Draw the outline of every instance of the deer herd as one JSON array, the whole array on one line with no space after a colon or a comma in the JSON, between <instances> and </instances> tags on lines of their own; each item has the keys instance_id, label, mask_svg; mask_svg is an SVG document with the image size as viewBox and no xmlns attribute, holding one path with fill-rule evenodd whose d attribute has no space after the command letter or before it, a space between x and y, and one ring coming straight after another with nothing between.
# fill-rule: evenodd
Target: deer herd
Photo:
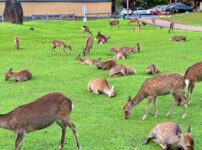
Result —
<instances>
[{"instance_id":1,"label":"deer herd","mask_svg":"<svg viewBox=\"0 0 202 150\"><path fill-rule=\"evenodd\" d=\"M72 110L73 105L71 99L70 99L61 93L56 92L47 94L28 104L22 105L6 114L0 114L0 128L8 129L15 132L17 135L15 146L15 150L20 150L24 139L27 133L46 128L55 122L61 127L62 131L61 142L58 150L62 150L65 142L66 127L70 128L74 134L78 150L82 149L81 148L75 125L72 123L70 115ZM171 115L177 105L184 104L184 109L182 115L182 119L186 118L188 106L192 101L192 94L196 83L202 81L202 62L199 62L186 69L184 76L177 73L169 73L155 76L145 80L134 98L128 97L128 100L123 108L125 119L129 119L129 117L136 106L141 103L144 99L148 99L148 103L144 114L142 118L144 120L147 118L150 106L153 102L155 110L154 116L158 117L157 97L171 94L173 97L173 103L165 116L167 117ZM144 143L147 144L151 141L153 141L160 145L165 150L169 149L180 150L194 150L194 140L192 136L192 131L190 126L187 133L183 133L183 129L175 122L162 122L155 126ZM80 54L75 58L80 64L93 65L98 69L109 71L109 77L118 77L132 75L137 73L136 69L132 67L119 64L114 60L112 59L101 61L101 57L97 59L91 59L81 58ZM88 81L87 90L96 94L105 94L111 98L116 96L116 91L114 86L111 86L107 80L103 78L99 78ZM123 47L113 47L111 50L114 55L114 59L127 59L129 55L137 53L141 56L140 49L140 44L138 43L132 47L125 46ZM16 81L20 82L32 79L32 73L28 70L22 70L14 73L12 68L5 73L5 80L7 81L11 78ZM93 34L87 25L82 26L83 33L91 34L87 40L85 48L83 50L83 57L90 55L90 50L92 49L94 41ZM73 50L71 46L59 40L53 40L52 54L56 53L56 48L60 48L66 55L65 49ZM103 34L99 31L96 36L98 44L106 44L111 37ZM159 67L152 63L146 70L145 73L148 74L153 75L161 72ZM141 30L141 26L146 24L146 23L135 18L130 20L128 24L137 23L134 29L137 33ZM110 20L109 23L111 29L115 26L121 27L119 20ZM186 41L186 37L182 36L176 36L171 38L171 41ZM17 51L20 49L20 42L19 37L15 36L14 40ZM169 29L169 33L173 32L174 27L174 23L171 23ZM152 19L152 24L156 23L155 19ZM187 95L185 96L186 91Z\"/></svg>"}]
</instances>

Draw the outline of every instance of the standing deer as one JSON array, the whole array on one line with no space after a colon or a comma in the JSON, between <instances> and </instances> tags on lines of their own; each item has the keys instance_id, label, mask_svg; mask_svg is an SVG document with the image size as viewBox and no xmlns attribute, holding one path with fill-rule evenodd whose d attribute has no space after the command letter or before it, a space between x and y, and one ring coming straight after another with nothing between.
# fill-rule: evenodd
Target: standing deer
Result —
<instances>
[{"instance_id":1,"label":"standing deer","mask_svg":"<svg viewBox=\"0 0 202 150\"><path fill-rule=\"evenodd\" d=\"M103 93L109 96L109 97L113 97L116 96L116 93L114 89L114 86L111 87L111 89L107 80L102 78L98 78L94 80L90 80L88 84L87 88L89 91L94 93L97 94Z\"/></svg>"},{"instance_id":2,"label":"standing deer","mask_svg":"<svg viewBox=\"0 0 202 150\"><path fill-rule=\"evenodd\" d=\"M85 56L89 54L90 52L91 47L92 48L94 40L92 37L89 37L86 42L86 46L83 50L83 55Z\"/></svg>"},{"instance_id":3,"label":"standing deer","mask_svg":"<svg viewBox=\"0 0 202 150\"><path fill-rule=\"evenodd\" d=\"M62 133L61 140L59 148L59 150L62 150L64 145L66 132L66 127L68 126L72 130L75 137L78 149L79 150L81 149L78 138L76 129L70 118L70 114L72 109L72 103L70 99L61 93L51 93L44 96L43 96L32 102L24 105L22 105L16 108L12 111L6 114L1 114L0 117L0 128L7 129L13 131L17 133L16 143L15 144L16 150L20 150L24 139L27 133L33 132L39 130L46 128L51 125L55 122L62 128Z\"/></svg>"},{"instance_id":4,"label":"standing deer","mask_svg":"<svg viewBox=\"0 0 202 150\"><path fill-rule=\"evenodd\" d=\"M136 74L136 70L131 67L122 65L117 65L113 67L112 67L109 72L109 76L112 77L127 76L132 74Z\"/></svg>"},{"instance_id":5,"label":"standing deer","mask_svg":"<svg viewBox=\"0 0 202 150\"><path fill-rule=\"evenodd\" d=\"M130 114L135 106L139 104L141 102L146 98L148 99L148 104L144 115L142 119L145 120L151 104L153 102L155 109L155 117L159 116L158 115L158 111L156 103L156 99L159 95L160 96L171 94L174 98L172 106L171 106L169 111L166 115L166 117L170 116L176 106L179 102L178 101L179 99L183 100L184 104L184 112L182 116L182 118L185 118L186 117L187 109L187 100L185 96L184 95L184 87L185 89L184 77L177 73L174 73L170 74L166 74L151 78L146 80L140 89L136 96L136 97L131 100L131 98L129 95L128 101L125 105L124 107L125 115L125 119L128 119Z\"/></svg>"},{"instance_id":6,"label":"standing deer","mask_svg":"<svg viewBox=\"0 0 202 150\"><path fill-rule=\"evenodd\" d=\"M97 34L96 38L98 39L98 44L105 44L110 38L110 36L106 36L100 33L102 32L100 30Z\"/></svg>"},{"instance_id":7,"label":"standing deer","mask_svg":"<svg viewBox=\"0 0 202 150\"><path fill-rule=\"evenodd\" d=\"M32 73L28 70L22 70L18 72L13 72L12 70L14 69L12 68L10 69L9 70L9 71L5 73L5 79L6 81L10 79L11 78L12 78L16 81L20 81L18 82L29 80L32 78Z\"/></svg>"},{"instance_id":8,"label":"standing deer","mask_svg":"<svg viewBox=\"0 0 202 150\"><path fill-rule=\"evenodd\" d=\"M111 27L111 29L115 26L117 25L119 30L119 20L114 20L110 21L109 19L109 24Z\"/></svg>"},{"instance_id":9,"label":"standing deer","mask_svg":"<svg viewBox=\"0 0 202 150\"><path fill-rule=\"evenodd\" d=\"M74 59L77 60L81 63L79 64L92 65L96 64L97 61L101 60L101 58L97 59L98 60L88 59L83 59L79 56L81 55L79 55Z\"/></svg>"},{"instance_id":10,"label":"standing deer","mask_svg":"<svg viewBox=\"0 0 202 150\"><path fill-rule=\"evenodd\" d=\"M154 26L156 23L156 21L154 17L152 20L151 18L151 20Z\"/></svg>"},{"instance_id":11,"label":"standing deer","mask_svg":"<svg viewBox=\"0 0 202 150\"><path fill-rule=\"evenodd\" d=\"M18 36L14 37L14 42L17 50L21 49L20 48L20 40Z\"/></svg>"},{"instance_id":12,"label":"standing deer","mask_svg":"<svg viewBox=\"0 0 202 150\"><path fill-rule=\"evenodd\" d=\"M66 55L66 53L65 48L69 48L69 50L73 50L72 49L70 45L66 45L64 42L57 40L53 40L55 41L52 41L53 46L52 51L52 55L54 50L56 54L55 48L57 47L62 49L60 50L62 51L63 50ZM61 54L61 52L59 53Z\"/></svg>"},{"instance_id":13,"label":"standing deer","mask_svg":"<svg viewBox=\"0 0 202 150\"><path fill-rule=\"evenodd\" d=\"M138 22L136 23L139 24L139 22L138 18L132 18L134 19L130 19L130 22L129 20L128 25L130 25L132 23Z\"/></svg>"},{"instance_id":14,"label":"standing deer","mask_svg":"<svg viewBox=\"0 0 202 150\"><path fill-rule=\"evenodd\" d=\"M156 66L153 64L149 66L146 71L147 74L152 74L152 75L160 72L160 69Z\"/></svg>"},{"instance_id":15,"label":"standing deer","mask_svg":"<svg viewBox=\"0 0 202 150\"><path fill-rule=\"evenodd\" d=\"M85 32L90 34L92 37L92 32L90 30L88 26L85 25L81 28L83 29L83 33L85 33Z\"/></svg>"},{"instance_id":16,"label":"standing deer","mask_svg":"<svg viewBox=\"0 0 202 150\"><path fill-rule=\"evenodd\" d=\"M196 63L189 67L186 71L184 77L186 85L188 88L187 98L188 98L190 105L192 101L192 95L195 85L195 83L202 81L202 62L197 62L199 63Z\"/></svg>"},{"instance_id":17,"label":"standing deer","mask_svg":"<svg viewBox=\"0 0 202 150\"><path fill-rule=\"evenodd\" d=\"M174 23L172 22L171 21L168 32L170 33L172 31L173 33L174 27Z\"/></svg>"},{"instance_id":18,"label":"standing deer","mask_svg":"<svg viewBox=\"0 0 202 150\"><path fill-rule=\"evenodd\" d=\"M102 62L100 60L96 62L95 65L96 65L98 69L105 70L109 70L113 67L117 65L116 61L113 60L109 60Z\"/></svg>"},{"instance_id":19,"label":"standing deer","mask_svg":"<svg viewBox=\"0 0 202 150\"><path fill-rule=\"evenodd\" d=\"M161 146L162 149L165 150L171 149L176 150L182 150L180 149L187 150L194 150L194 140L192 136L192 132L191 125L188 129L187 133L183 133L183 131L182 129L177 123L173 122L162 122L154 127L151 132L148 138L146 139L145 144L147 144L152 141L154 141Z\"/></svg>"},{"instance_id":20,"label":"standing deer","mask_svg":"<svg viewBox=\"0 0 202 150\"><path fill-rule=\"evenodd\" d=\"M140 32L141 29L141 25L139 23L134 29L134 31L139 32Z\"/></svg>"}]
</instances>

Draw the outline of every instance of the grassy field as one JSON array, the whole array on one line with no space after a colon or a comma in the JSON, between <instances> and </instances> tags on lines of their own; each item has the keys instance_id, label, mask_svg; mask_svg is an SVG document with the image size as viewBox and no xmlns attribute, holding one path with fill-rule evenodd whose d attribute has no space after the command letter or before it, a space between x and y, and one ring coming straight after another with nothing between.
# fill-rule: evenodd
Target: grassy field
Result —
<instances>
[{"instance_id":1,"label":"grassy field","mask_svg":"<svg viewBox=\"0 0 202 150\"><path fill-rule=\"evenodd\" d=\"M6 113L18 106L32 101L45 94L55 91L61 92L71 98L75 106L72 112L72 119L78 130L80 140L83 150L160 150L159 146L153 143L146 145L141 145L153 127L160 122L167 121L177 121L186 131L190 123L193 127L193 133L196 143L196 150L199 150L202 146L201 140L202 136L202 101L200 100L202 92L202 84L197 84L193 96L193 102L188 108L188 114L185 120L181 119L183 107L177 107L173 114L170 118L163 117L172 103L172 98L170 95L158 98L159 118L153 118L154 107L152 106L149 112L148 117L145 121L141 120L148 100L145 100L135 108L129 120L124 120L124 116L123 107L126 102L129 95L134 97L144 81L152 76L145 74L145 70L149 65L153 63L160 67L163 73L177 72L184 74L186 68L202 59L202 48L201 33L196 33L180 31L176 31L169 35L167 29L161 29L148 26L143 26L140 33L133 32L134 25L127 26L127 21L121 21L120 29L115 28L111 31L107 20L85 22L75 21L53 21L27 22L22 26L3 23L0 24L1 31L0 38L0 73L1 77L0 84L0 114ZM141 53L130 55L127 60L117 60L117 64L124 64L134 67L137 71L137 75L127 76L129 77L112 78L108 77L108 71L97 70L95 66L80 65L77 61L74 60L77 55L82 53L88 34L81 34L81 26L87 24L93 32L95 37L97 31L102 31L103 33L111 36L111 40L105 45L99 45L95 43L90 55L85 58L97 58L102 57L102 60L111 59L113 56L110 50L113 46L134 46L138 41L141 46ZM40 131L28 134L22 146L22 150L56 150L59 145L61 133L61 128L55 124L50 127ZM116 98L109 98L104 95L95 95L87 91L87 82L98 77L104 77L114 86L117 93ZM26 68L30 70L33 74L33 79L29 81L20 83L13 81L4 81L4 74L11 66L16 71ZM0 132L0 150L9 150L14 149L15 133L2 129ZM59 55L59 48L56 55L51 55L52 40L57 39L64 41L72 46L73 50L66 55ZM72 132L68 128L66 142L64 149L72 150L77 149ZM188 41L184 43L173 43L169 41L170 37L174 35L184 35L188 37ZM21 38L21 50L16 52L12 38L17 35ZM36 31L30 31L29 27L34 27Z\"/></svg>"},{"instance_id":2,"label":"grassy field","mask_svg":"<svg viewBox=\"0 0 202 150\"><path fill-rule=\"evenodd\" d=\"M202 13L181 13L183 14L178 14L173 16L170 18L168 19L171 21L173 21L179 23L190 25L202 26Z\"/></svg>"}]
</instances>

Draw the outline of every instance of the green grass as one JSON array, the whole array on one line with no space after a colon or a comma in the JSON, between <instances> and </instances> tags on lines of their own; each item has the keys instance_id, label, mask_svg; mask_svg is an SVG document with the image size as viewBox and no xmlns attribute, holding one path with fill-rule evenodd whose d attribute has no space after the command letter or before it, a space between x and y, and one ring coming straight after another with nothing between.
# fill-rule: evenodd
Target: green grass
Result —
<instances>
[{"instance_id":1,"label":"green grass","mask_svg":"<svg viewBox=\"0 0 202 150\"><path fill-rule=\"evenodd\" d=\"M173 16L170 18L168 19L171 21L173 21L179 23L190 25L202 26L202 13L181 13L183 14L178 14Z\"/></svg>"},{"instance_id":2,"label":"green grass","mask_svg":"<svg viewBox=\"0 0 202 150\"><path fill-rule=\"evenodd\" d=\"M153 118L154 107L152 106L149 112L148 117L145 121L141 120L147 104L147 99L135 108L129 120L124 120L124 116L123 107L126 102L129 95L135 96L145 79L150 78L150 75L145 74L145 70L149 65L153 63L160 67L163 73L177 72L184 74L186 68L202 59L202 48L201 33L194 33L175 30L173 34L168 34L167 29L160 29L147 26L142 27L142 31L138 33L133 32L133 25L128 26L126 21L121 21L120 29L115 28L111 31L108 25L108 20L100 20L87 22L73 21L48 21L26 22L23 26L3 23L0 24L1 31L0 38L0 76L0 110L1 114L8 112L20 105L31 102L41 96L54 91L62 92L70 98L71 98L75 106L72 112L72 119L76 126L78 131L80 140L83 150L129 150L137 148L139 150L160 150L159 146L153 143L146 145L141 145L153 127L160 122L167 121L177 121L186 131L190 123L193 127L193 133L196 143L196 150L199 150L202 146L201 140L202 130L202 101L200 100L202 92L202 85L197 83L193 96L193 102L188 108L188 114L185 120L181 119L183 107L177 107L173 114L170 118L163 117L172 103L172 99L171 95L158 98L159 118ZM114 46L134 46L138 41L141 45L141 53L132 55L126 60L117 60L118 64L124 64L134 67L137 71L137 75L119 78L112 78L108 77L108 71L97 70L95 66L80 65L74 58L81 53L88 35L81 33L81 28L84 23L88 25L95 35L97 31L101 31L106 34L112 37L106 45L99 45L95 42L89 58L97 58L102 57L102 60L109 59L113 57L110 49ZM28 134L22 146L22 150L34 149L35 150L56 150L59 145L61 133L60 127L55 124L50 127L40 131ZM104 95L95 95L87 91L87 82L98 77L103 77L109 80L110 84L115 86L117 93L116 98L109 98ZM20 83L12 81L4 81L4 74L11 66L16 71L26 68L30 70L33 74L33 79L29 81ZM0 150L9 150L14 149L15 133L2 129L0 132ZM66 55L60 55L58 50L56 55L51 55L52 40L57 39L64 41L72 46L73 50ZM69 128L64 149L72 150L77 148L72 133ZM169 41L170 37L174 35L183 35L188 36L188 41L184 43L174 43ZM12 38L17 35L21 38L21 50L16 52ZM36 31L30 31L29 27L34 27Z\"/></svg>"}]
</instances>

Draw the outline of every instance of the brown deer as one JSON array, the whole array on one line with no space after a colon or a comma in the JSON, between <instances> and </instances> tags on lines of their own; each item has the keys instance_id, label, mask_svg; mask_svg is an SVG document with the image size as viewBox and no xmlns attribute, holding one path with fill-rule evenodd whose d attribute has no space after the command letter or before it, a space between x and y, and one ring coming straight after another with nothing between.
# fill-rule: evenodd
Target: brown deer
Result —
<instances>
[{"instance_id":1,"label":"brown deer","mask_svg":"<svg viewBox=\"0 0 202 150\"><path fill-rule=\"evenodd\" d=\"M181 42L181 41L185 42L187 39L187 37L185 36L173 36L170 40L170 41L177 42Z\"/></svg>"},{"instance_id":2,"label":"brown deer","mask_svg":"<svg viewBox=\"0 0 202 150\"><path fill-rule=\"evenodd\" d=\"M102 32L100 30L97 34L96 39L98 39L98 44L105 44L110 38L110 36L106 36L100 33Z\"/></svg>"},{"instance_id":3,"label":"brown deer","mask_svg":"<svg viewBox=\"0 0 202 150\"><path fill-rule=\"evenodd\" d=\"M18 72L13 72L12 70L14 69L12 68L10 69L9 70L9 71L5 73L5 79L6 81L10 79L11 78L12 78L16 81L20 81L18 82L29 80L32 78L32 73L28 70L24 69L26 70L22 70Z\"/></svg>"},{"instance_id":4,"label":"brown deer","mask_svg":"<svg viewBox=\"0 0 202 150\"><path fill-rule=\"evenodd\" d=\"M172 21L169 26L169 28L168 32L171 33L171 30L173 33L174 27L174 23Z\"/></svg>"},{"instance_id":5,"label":"brown deer","mask_svg":"<svg viewBox=\"0 0 202 150\"><path fill-rule=\"evenodd\" d=\"M136 74L136 70L131 67L122 65L115 65L117 66L112 67L109 72L109 76L112 77L129 76L128 75Z\"/></svg>"},{"instance_id":6,"label":"brown deer","mask_svg":"<svg viewBox=\"0 0 202 150\"><path fill-rule=\"evenodd\" d=\"M51 93L46 95L45 95L30 103L23 105L20 106L8 113L0 115L0 128L1 128L13 131L18 134L17 135L16 142L15 144L16 150L20 150L24 139L27 133L28 133L43 129L49 126L55 122L62 128L62 132L61 141L59 148L59 150L62 150L64 145L66 132L66 127L68 126L72 130L75 137L78 149L79 150L81 149L78 138L77 133L75 126L70 119L70 115L72 108L72 103L70 99L64 95L60 93Z\"/></svg>"},{"instance_id":7,"label":"brown deer","mask_svg":"<svg viewBox=\"0 0 202 150\"><path fill-rule=\"evenodd\" d=\"M149 142L154 141L161 146L162 149L165 150L171 149L175 150L179 150L183 149L184 150L194 150L194 140L192 136L192 130L191 125L188 129L187 133L183 133L183 129L175 122L164 122L160 123L154 127L149 135L149 136L144 143L144 144L148 144Z\"/></svg>"},{"instance_id":8,"label":"brown deer","mask_svg":"<svg viewBox=\"0 0 202 150\"><path fill-rule=\"evenodd\" d=\"M141 25L139 23L134 29L134 31L139 32L140 32L141 29Z\"/></svg>"},{"instance_id":9,"label":"brown deer","mask_svg":"<svg viewBox=\"0 0 202 150\"><path fill-rule=\"evenodd\" d=\"M54 50L56 54L55 48L57 47L62 49L60 50L62 51L63 50L66 55L66 53L65 48L69 48L69 50L73 50L72 49L70 45L66 45L64 42L57 40L53 40L55 41L52 41L53 46L52 51L52 55ZM61 54L61 52L59 53Z\"/></svg>"},{"instance_id":10,"label":"brown deer","mask_svg":"<svg viewBox=\"0 0 202 150\"><path fill-rule=\"evenodd\" d=\"M97 59L98 60L88 59L83 59L79 56L81 55L79 55L74 59L77 60L81 63L80 64L90 65L94 65L97 61L101 60L101 58Z\"/></svg>"},{"instance_id":11,"label":"brown deer","mask_svg":"<svg viewBox=\"0 0 202 150\"><path fill-rule=\"evenodd\" d=\"M119 20L112 20L110 21L109 19L109 24L111 27L111 29L115 26L117 25L119 30Z\"/></svg>"},{"instance_id":12,"label":"brown deer","mask_svg":"<svg viewBox=\"0 0 202 150\"><path fill-rule=\"evenodd\" d=\"M155 18L152 18L151 20L154 26L156 23L156 22Z\"/></svg>"},{"instance_id":13,"label":"brown deer","mask_svg":"<svg viewBox=\"0 0 202 150\"><path fill-rule=\"evenodd\" d=\"M158 111L156 103L156 99L159 95L160 96L171 94L174 98L173 103L169 111L166 115L166 117L170 116L176 106L179 102L178 103L179 97L184 103L184 112L182 116L182 118L185 118L186 117L187 109L187 100L185 96L184 95L184 87L185 89L184 77L177 73L174 73L170 74L166 74L151 78L146 80L140 89L136 96L136 97L131 100L131 98L129 95L128 101L125 105L124 107L125 115L125 119L128 119L130 114L135 106L139 104L141 102L146 98L148 98L148 104L144 115L142 119L146 119L151 103L153 102L155 109L155 117L159 116L158 115Z\"/></svg>"},{"instance_id":14,"label":"brown deer","mask_svg":"<svg viewBox=\"0 0 202 150\"><path fill-rule=\"evenodd\" d=\"M132 18L134 19L130 19L130 22L129 20L128 25L130 25L132 23L138 22L136 23L139 24L139 22L138 18Z\"/></svg>"},{"instance_id":15,"label":"brown deer","mask_svg":"<svg viewBox=\"0 0 202 150\"><path fill-rule=\"evenodd\" d=\"M85 25L81 28L83 29L83 33L89 33L92 37L92 32L90 30L88 26Z\"/></svg>"},{"instance_id":16,"label":"brown deer","mask_svg":"<svg viewBox=\"0 0 202 150\"><path fill-rule=\"evenodd\" d=\"M126 51L122 51L117 48L113 47L115 48L112 48L112 52L113 52L115 56L113 57L116 59L126 59L128 57L128 53Z\"/></svg>"},{"instance_id":17,"label":"brown deer","mask_svg":"<svg viewBox=\"0 0 202 150\"><path fill-rule=\"evenodd\" d=\"M138 53L140 52L140 44L138 43L137 42L136 46L132 47L123 47L119 48L119 50L127 53L127 54L139 52Z\"/></svg>"},{"instance_id":18,"label":"brown deer","mask_svg":"<svg viewBox=\"0 0 202 150\"><path fill-rule=\"evenodd\" d=\"M21 49L20 48L20 40L18 36L14 37L14 42L17 50Z\"/></svg>"},{"instance_id":19,"label":"brown deer","mask_svg":"<svg viewBox=\"0 0 202 150\"><path fill-rule=\"evenodd\" d=\"M152 74L152 75L160 72L160 69L156 66L153 64L149 66L146 71L147 74Z\"/></svg>"},{"instance_id":20,"label":"brown deer","mask_svg":"<svg viewBox=\"0 0 202 150\"><path fill-rule=\"evenodd\" d=\"M148 24L144 21L141 21L141 25L146 26Z\"/></svg>"},{"instance_id":21,"label":"brown deer","mask_svg":"<svg viewBox=\"0 0 202 150\"><path fill-rule=\"evenodd\" d=\"M83 55L85 56L89 54L91 49L92 49L93 44L94 40L92 37L89 37L86 42L86 46L83 50Z\"/></svg>"},{"instance_id":22,"label":"brown deer","mask_svg":"<svg viewBox=\"0 0 202 150\"><path fill-rule=\"evenodd\" d=\"M105 70L109 70L113 67L117 65L116 61L112 60L108 60L103 62L99 60L100 61L98 61L94 64L96 65L98 69Z\"/></svg>"},{"instance_id":23,"label":"brown deer","mask_svg":"<svg viewBox=\"0 0 202 150\"><path fill-rule=\"evenodd\" d=\"M111 87L111 89L107 80L102 78L98 78L94 80L90 80L88 84L87 89L91 92L95 93L96 94L104 93L105 94L109 96L107 97L112 97L116 96L116 93L114 89L114 86Z\"/></svg>"},{"instance_id":24,"label":"brown deer","mask_svg":"<svg viewBox=\"0 0 202 150\"><path fill-rule=\"evenodd\" d=\"M195 85L195 83L202 81L202 62L197 62L199 63L196 63L189 67L186 71L184 77L186 85L188 88L187 98L188 98L190 105L192 101L192 95Z\"/></svg>"}]
</instances>

